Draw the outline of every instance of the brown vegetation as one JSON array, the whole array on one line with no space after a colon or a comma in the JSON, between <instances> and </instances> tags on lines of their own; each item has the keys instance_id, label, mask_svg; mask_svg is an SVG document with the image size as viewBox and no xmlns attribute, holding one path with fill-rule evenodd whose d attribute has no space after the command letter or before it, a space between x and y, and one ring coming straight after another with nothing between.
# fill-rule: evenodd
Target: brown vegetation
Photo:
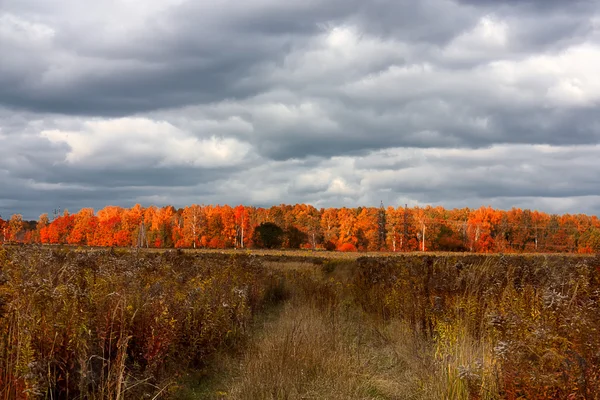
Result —
<instances>
[{"instance_id":1,"label":"brown vegetation","mask_svg":"<svg viewBox=\"0 0 600 400\"><path fill-rule=\"evenodd\" d=\"M354 289L357 301L366 309L384 319L398 318L420 328L435 346L436 359L444 368L450 398L565 399L591 399L600 397L600 303L600 258L535 257L503 256L491 257L429 257L406 259L401 262L393 259L359 259Z\"/></svg>"},{"instance_id":2,"label":"brown vegetation","mask_svg":"<svg viewBox=\"0 0 600 400\"><path fill-rule=\"evenodd\" d=\"M600 392L600 257L459 255L341 258L289 256L272 252L262 255L169 252L165 253L108 251L82 252L16 248L0 252L0 399L31 398L162 398L298 399L303 398L346 399L548 399L597 399Z\"/></svg>"},{"instance_id":3,"label":"brown vegetation","mask_svg":"<svg viewBox=\"0 0 600 400\"><path fill-rule=\"evenodd\" d=\"M147 254L104 252L66 252L25 248L0 250L1 302L3 306L0 315L0 399L31 398L93 398L104 399L137 398L143 393L167 393L176 372L188 367L200 367L217 348L236 339L251 319L253 313L269 300L270 286L274 278L250 257L192 257L177 253Z\"/></svg>"}]
</instances>

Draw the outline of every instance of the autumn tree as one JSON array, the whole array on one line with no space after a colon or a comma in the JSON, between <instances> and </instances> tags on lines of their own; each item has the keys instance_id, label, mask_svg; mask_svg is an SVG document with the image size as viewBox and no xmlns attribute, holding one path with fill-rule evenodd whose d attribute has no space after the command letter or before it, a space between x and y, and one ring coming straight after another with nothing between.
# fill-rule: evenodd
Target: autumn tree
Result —
<instances>
[{"instance_id":1,"label":"autumn tree","mask_svg":"<svg viewBox=\"0 0 600 400\"><path fill-rule=\"evenodd\" d=\"M17 242L22 240L22 236L24 225L23 219L21 214L13 214L10 219L8 223L8 233L7 237L9 242Z\"/></svg>"},{"instance_id":2,"label":"autumn tree","mask_svg":"<svg viewBox=\"0 0 600 400\"><path fill-rule=\"evenodd\" d=\"M387 214L383 202L381 202L377 217L378 229L378 237L376 249L379 250L385 250L386 245L387 233Z\"/></svg>"},{"instance_id":3,"label":"autumn tree","mask_svg":"<svg viewBox=\"0 0 600 400\"><path fill-rule=\"evenodd\" d=\"M123 211L122 207L112 206L107 206L97 212L97 227L94 233L93 243L97 246L115 246L120 241L124 239L116 234L121 230L121 215Z\"/></svg>"},{"instance_id":4,"label":"autumn tree","mask_svg":"<svg viewBox=\"0 0 600 400\"><path fill-rule=\"evenodd\" d=\"M177 243L175 247L189 247L196 248L200 247L201 240L204 230L203 228L206 224L206 218L202 208L200 205L194 204L194 205L184 208L183 213L183 219L182 242Z\"/></svg>"},{"instance_id":5,"label":"autumn tree","mask_svg":"<svg viewBox=\"0 0 600 400\"><path fill-rule=\"evenodd\" d=\"M200 247L222 248L231 247L263 246L260 233L254 234L257 228L268 222L281 228L284 234L282 241L277 247L298 248L319 248L349 251L399 250L403 251L428 250L435 251L520 252L594 252L599 250L600 222L597 217L582 214L549 215L542 212L515 208L505 211L484 207L473 210L468 208L447 210L440 206L383 208L370 207L317 209L307 204L281 205L268 208L240 206L193 206L177 209L171 206L145 208L138 204L129 209L109 205L95 213L87 207L72 215L66 211L51 222L46 214L42 214L37 221L26 221L16 213L9 221L0 220L1 241L15 241L23 243L40 243L107 246Z\"/></svg>"},{"instance_id":6,"label":"autumn tree","mask_svg":"<svg viewBox=\"0 0 600 400\"><path fill-rule=\"evenodd\" d=\"M84 208L74 215L74 224L70 233L67 237L68 244L86 245L91 244L94 239L94 234L96 230L98 222L93 209L89 208Z\"/></svg>"},{"instance_id":7,"label":"autumn tree","mask_svg":"<svg viewBox=\"0 0 600 400\"><path fill-rule=\"evenodd\" d=\"M355 237L349 243L354 243L358 250L365 251L377 251L381 249L380 244L382 231L381 230L380 223L386 221L380 221L380 210L373 208L359 208L360 211L355 220L355 225L352 231Z\"/></svg>"},{"instance_id":8,"label":"autumn tree","mask_svg":"<svg viewBox=\"0 0 600 400\"><path fill-rule=\"evenodd\" d=\"M414 222L416 223L415 227L417 232L417 236L419 243L420 250L424 252L426 250L427 240L427 230L429 222L424 208L416 207L414 214Z\"/></svg>"},{"instance_id":9,"label":"autumn tree","mask_svg":"<svg viewBox=\"0 0 600 400\"><path fill-rule=\"evenodd\" d=\"M394 252L402 248L402 222L401 213L393 207L389 206L386 211L386 222L387 242L387 247Z\"/></svg>"},{"instance_id":10,"label":"autumn tree","mask_svg":"<svg viewBox=\"0 0 600 400\"><path fill-rule=\"evenodd\" d=\"M156 216L158 218L152 223L154 228L158 223L158 235L160 239L160 243L155 247L165 247L167 248L174 247L172 231L175 224L174 223L177 218L177 213L174 207L169 205L161 208L160 209Z\"/></svg>"},{"instance_id":11,"label":"autumn tree","mask_svg":"<svg viewBox=\"0 0 600 400\"><path fill-rule=\"evenodd\" d=\"M242 205L238 205L233 210L234 214L235 234L235 248L244 248L248 237L250 233L250 219L247 212L246 208Z\"/></svg>"},{"instance_id":12,"label":"autumn tree","mask_svg":"<svg viewBox=\"0 0 600 400\"><path fill-rule=\"evenodd\" d=\"M39 241L39 243L47 243L49 242L48 235L48 227L50 223L49 218L47 213L45 213L40 215L36 226L37 234L37 238Z\"/></svg>"},{"instance_id":13,"label":"autumn tree","mask_svg":"<svg viewBox=\"0 0 600 400\"><path fill-rule=\"evenodd\" d=\"M600 253L600 223L597 217L593 216L591 222L590 226L581 234L579 241L578 252L583 253Z\"/></svg>"},{"instance_id":14,"label":"autumn tree","mask_svg":"<svg viewBox=\"0 0 600 400\"><path fill-rule=\"evenodd\" d=\"M440 251L457 252L463 252L467 250L467 249L460 235L452 226L446 225L441 225L434 239L435 249Z\"/></svg>"},{"instance_id":15,"label":"autumn tree","mask_svg":"<svg viewBox=\"0 0 600 400\"><path fill-rule=\"evenodd\" d=\"M322 239L321 227L320 223L321 217L319 210L310 205L302 204L296 204L293 208L294 222L294 226L298 228L302 233L306 235L306 240L310 248L316 249L318 243L321 243Z\"/></svg>"},{"instance_id":16,"label":"autumn tree","mask_svg":"<svg viewBox=\"0 0 600 400\"><path fill-rule=\"evenodd\" d=\"M75 219L73 215L69 214L68 210L65 210L62 216L60 216L54 219L47 228L48 242L52 244L67 244L67 239L71 233L73 228Z\"/></svg>"},{"instance_id":17,"label":"autumn tree","mask_svg":"<svg viewBox=\"0 0 600 400\"><path fill-rule=\"evenodd\" d=\"M337 248L341 247L345 244L351 244L355 247L357 246L356 223L356 210L350 209L345 207L338 210L339 235L337 243Z\"/></svg>"},{"instance_id":18,"label":"autumn tree","mask_svg":"<svg viewBox=\"0 0 600 400\"><path fill-rule=\"evenodd\" d=\"M3 244L7 239L7 222L0 218L0 240Z\"/></svg>"},{"instance_id":19,"label":"autumn tree","mask_svg":"<svg viewBox=\"0 0 600 400\"><path fill-rule=\"evenodd\" d=\"M484 252L490 252L495 251L495 243L493 235L495 228L500 220L500 214L495 210L488 206L489 207L482 207L472 212L469 218L469 231L470 247L471 251Z\"/></svg>"},{"instance_id":20,"label":"autumn tree","mask_svg":"<svg viewBox=\"0 0 600 400\"><path fill-rule=\"evenodd\" d=\"M284 214L283 205L278 205L280 206L273 206L268 209L268 221L280 227L285 227L286 225L286 219Z\"/></svg>"},{"instance_id":21,"label":"autumn tree","mask_svg":"<svg viewBox=\"0 0 600 400\"><path fill-rule=\"evenodd\" d=\"M224 228L223 219L218 206L208 206L204 209L206 210L207 224L207 233L204 239L204 243L207 247L216 248L222 248L226 247L225 239L224 234Z\"/></svg>"},{"instance_id":22,"label":"autumn tree","mask_svg":"<svg viewBox=\"0 0 600 400\"><path fill-rule=\"evenodd\" d=\"M237 233L236 224L235 213L232 207L228 205L225 205L220 207L219 211L221 215L222 226L222 230L221 234L225 243L225 247L234 247L236 241Z\"/></svg>"},{"instance_id":23,"label":"autumn tree","mask_svg":"<svg viewBox=\"0 0 600 400\"><path fill-rule=\"evenodd\" d=\"M140 245L140 234L141 226L143 223L143 217L144 209L140 204L136 204L135 206L129 209L124 209L121 214L121 229L124 245L129 246L136 246Z\"/></svg>"},{"instance_id":24,"label":"autumn tree","mask_svg":"<svg viewBox=\"0 0 600 400\"><path fill-rule=\"evenodd\" d=\"M330 246L334 248L336 247L336 244L339 240L340 226L340 222L338 216L338 210L333 208L329 208L327 209L321 210L321 217L320 224L323 235L324 244L326 248Z\"/></svg>"}]
</instances>

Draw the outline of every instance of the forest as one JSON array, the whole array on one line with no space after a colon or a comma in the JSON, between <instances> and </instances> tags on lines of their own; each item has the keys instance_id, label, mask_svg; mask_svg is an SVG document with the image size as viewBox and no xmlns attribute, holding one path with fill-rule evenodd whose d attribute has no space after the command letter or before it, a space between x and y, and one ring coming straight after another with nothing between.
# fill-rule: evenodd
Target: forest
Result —
<instances>
[{"instance_id":1,"label":"forest","mask_svg":"<svg viewBox=\"0 0 600 400\"><path fill-rule=\"evenodd\" d=\"M0 242L8 243L64 244L82 246L170 248L270 248L322 250L407 252L416 251L531 253L553 252L592 253L600 251L600 221L597 216L578 214L559 215L516 208L509 210L498 210L490 207L451 209L440 207L396 207L316 208L308 204L278 205L267 208L240 205L233 207L226 205L193 205L177 209L172 206L158 207L136 205L130 208L107 206L96 212L90 208L84 208L73 215L67 211L41 215L37 221L27 221L18 213L6 220L0 219Z\"/></svg>"}]
</instances>

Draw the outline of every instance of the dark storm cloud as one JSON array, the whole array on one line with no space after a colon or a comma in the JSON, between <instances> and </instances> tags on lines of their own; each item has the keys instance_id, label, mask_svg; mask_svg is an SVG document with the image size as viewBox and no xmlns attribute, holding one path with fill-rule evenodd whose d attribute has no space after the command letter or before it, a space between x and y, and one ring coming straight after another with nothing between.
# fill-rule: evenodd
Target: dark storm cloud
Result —
<instances>
[{"instance_id":1,"label":"dark storm cloud","mask_svg":"<svg viewBox=\"0 0 600 400\"><path fill-rule=\"evenodd\" d=\"M111 167L99 169L75 169L67 165L47 166L45 171L37 176L40 181L54 184L87 185L99 189L117 189L121 187L164 187L166 191L179 186L192 186L200 182L207 184L226 177L236 170L232 168L214 169L204 169L181 166L177 167L156 167L129 169L122 167ZM29 174L15 173L14 177L25 177Z\"/></svg>"},{"instance_id":2,"label":"dark storm cloud","mask_svg":"<svg viewBox=\"0 0 600 400\"><path fill-rule=\"evenodd\" d=\"M494 9L502 5L507 6L529 8L538 11L545 11L559 9L566 12L586 10L593 9L595 5L593 0L570 0L568 3L563 0L458 0L459 3L468 4L476 6L485 6Z\"/></svg>"},{"instance_id":3,"label":"dark storm cloud","mask_svg":"<svg viewBox=\"0 0 600 400\"><path fill-rule=\"evenodd\" d=\"M246 2L241 5L233 2L212 5L202 2L187 2L167 9L145 22L144 26L120 36L118 32L112 32L93 19L89 30L66 19L59 11L45 10L49 15L34 14L41 22L36 25L13 18L6 18L7 29L20 30L28 28L34 40L25 43L10 37L4 41L3 59L9 60L0 78L0 102L8 106L40 112L112 116L226 99L241 99L268 89L269 82L254 82L255 69L266 64L280 62L291 49L302 47L329 25L346 22L359 24L371 32L390 31L404 40L445 42L460 32L466 19L457 7L447 2L382 1L374 8L357 1L317 1L305 2L296 0L288 2ZM435 3L456 12L451 16L437 14ZM7 10L31 11L10 2ZM427 23L434 17L437 21L434 27ZM127 18L131 16L118 15L110 18Z\"/></svg>"},{"instance_id":4,"label":"dark storm cloud","mask_svg":"<svg viewBox=\"0 0 600 400\"><path fill-rule=\"evenodd\" d=\"M21 211L30 219L55 208L101 207L105 205L220 203L264 204L308 202L318 206L432 203L453 206L541 207L550 211L598 211L600 104L600 5L593 1L389 0L366 1L318 0L267 0L204 2L178 0L81 2L77 0L7 0L0 13L0 215Z\"/></svg>"},{"instance_id":5,"label":"dark storm cloud","mask_svg":"<svg viewBox=\"0 0 600 400\"><path fill-rule=\"evenodd\" d=\"M7 40L3 51L4 59L12 60L3 74L0 102L6 105L41 112L45 111L69 114L102 115L126 115L130 113L198 103L208 103L229 98L242 98L265 89L252 84L253 68L262 63L279 59L294 42L320 29L319 24L334 20L348 10L333 2L306 6L301 2L290 2L280 6L275 2L270 9L249 2L245 5L227 4L211 6L207 3L185 2L157 15L127 37L111 37L111 32L80 31L80 26L72 26L68 20L59 20L57 25L37 27L37 42L23 49L18 40ZM21 28L21 21L7 20L8 28ZM53 82L53 71L58 75L62 82ZM24 51L30 53L28 58L18 55Z\"/></svg>"}]
</instances>

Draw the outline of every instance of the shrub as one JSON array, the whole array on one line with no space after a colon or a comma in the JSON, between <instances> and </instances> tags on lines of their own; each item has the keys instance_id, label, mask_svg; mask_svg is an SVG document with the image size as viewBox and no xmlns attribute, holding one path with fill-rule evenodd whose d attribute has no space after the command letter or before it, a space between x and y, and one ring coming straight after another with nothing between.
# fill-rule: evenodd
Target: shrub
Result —
<instances>
[{"instance_id":1,"label":"shrub","mask_svg":"<svg viewBox=\"0 0 600 400\"><path fill-rule=\"evenodd\" d=\"M326 251L334 251L336 249L336 245L332 242L330 241L326 241L323 246Z\"/></svg>"},{"instance_id":2,"label":"shrub","mask_svg":"<svg viewBox=\"0 0 600 400\"><path fill-rule=\"evenodd\" d=\"M345 243L341 245L340 245L337 250L339 251L346 252L356 252L357 250L355 246L353 244L349 243Z\"/></svg>"}]
</instances>

